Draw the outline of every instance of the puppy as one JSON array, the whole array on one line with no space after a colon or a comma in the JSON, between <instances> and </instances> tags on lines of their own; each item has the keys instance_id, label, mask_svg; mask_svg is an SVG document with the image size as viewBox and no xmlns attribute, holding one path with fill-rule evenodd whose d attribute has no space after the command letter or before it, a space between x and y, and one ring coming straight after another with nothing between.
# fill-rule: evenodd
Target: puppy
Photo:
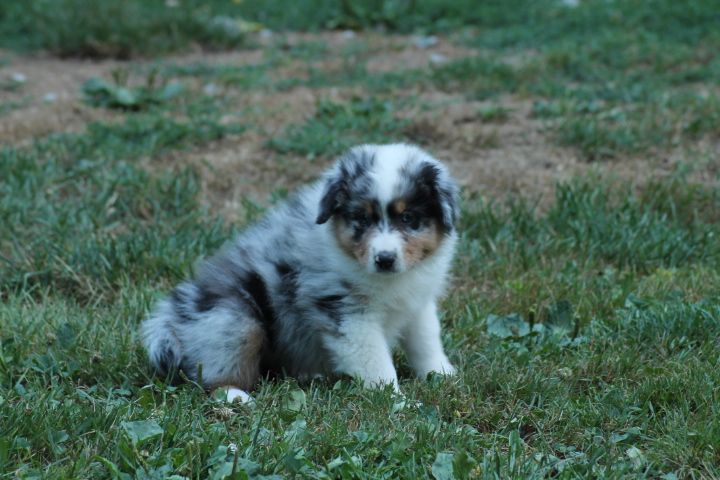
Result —
<instances>
[{"instance_id":1,"label":"puppy","mask_svg":"<svg viewBox=\"0 0 720 480\"><path fill-rule=\"evenodd\" d=\"M425 378L429 371L452 375L455 371L441 344L437 302L444 289L457 239L455 224L458 214L458 189L445 167L427 153L412 145L359 145L342 156L320 181L303 189L269 213L214 256L202 263L194 279L179 284L142 325L141 332L152 366L163 376L179 370L208 389L230 387L229 398L249 399L246 393L262 376L281 372L302 381L321 376L349 375L359 378L368 388L390 384L398 391L397 375L392 360L392 349L399 343L418 377Z\"/></svg>"}]
</instances>

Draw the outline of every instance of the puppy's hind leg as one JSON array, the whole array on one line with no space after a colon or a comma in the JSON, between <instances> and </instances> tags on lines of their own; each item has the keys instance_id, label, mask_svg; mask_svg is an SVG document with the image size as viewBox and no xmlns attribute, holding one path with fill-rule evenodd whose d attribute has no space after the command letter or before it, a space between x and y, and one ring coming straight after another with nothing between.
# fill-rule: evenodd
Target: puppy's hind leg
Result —
<instances>
[{"instance_id":1,"label":"puppy's hind leg","mask_svg":"<svg viewBox=\"0 0 720 480\"><path fill-rule=\"evenodd\" d=\"M187 372L189 377L201 382L206 389L212 390L222 387L228 388L227 399L231 401L237 398L247 401L249 396L245 391L250 390L260 376L260 361L265 339L265 333L262 327L254 317L241 310L224 306L217 306L207 311L196 315L192 322L185 322L178 335L184 347L183 369Z\"/></svg>"}]
</instances>

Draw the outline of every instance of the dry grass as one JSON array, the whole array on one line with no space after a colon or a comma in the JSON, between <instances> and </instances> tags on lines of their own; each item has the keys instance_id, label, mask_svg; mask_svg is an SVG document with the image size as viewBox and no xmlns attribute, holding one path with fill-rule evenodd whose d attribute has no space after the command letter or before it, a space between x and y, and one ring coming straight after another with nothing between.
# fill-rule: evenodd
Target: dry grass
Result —
<instances>
[{"instance_id":1,"label":"dry grass","mask_svg":"<svg viewBox=\"0 0 720 480\"><path fill-rule=\"evenodd\" d=\"M548 131L546 122L533 116L532 100L507 94L492 100L469 100L461 94L444 93L422 85L396 91L397 98L413 96L413 105L397 114L410 122L403 132L405 138L424 145L448 163L465 188L495 198L520 195L545 205L552 198L556 182L592 172L638 181L665 176L676 170L690 148L702 150L707 161L693 169L696 180L712 181L718 170L717 154L720 147L707 141L698 145L684 146L652 156L632 155L597 164L587 164L575 149L557 145ZM231 84L222 86L216 94L222 96L229 121L236 120L253 127L245 133L174 155L152 167L192 165L200 167L205 201L231 219L242 218L242 198L249 197L262 204L278 186L292 187L309 180L325 167L329 159L323 158L312 161L296 156L272 152L265 147L267 141L282 133L287 126L303 122L312 116L319 101L323 99L337 101L370 94L361 85L315 86L302 84L279 91L273 88L242 88ZM185 66L202 65L208 68L236 67L259 65L268 57L268 47L274 59L268 78L272 81L290 78L306 81L309 67L330 77L345 69L348 57L364 62L368 75L412 69L422 71L431 68L431 55L441 55L445 61L471 55L470 49L457 46L447 38L440 37L436 45L426 48L415 46L415 37L359 33L351 35L336 33L290 34L271 39L256 37L258 48L223 53L175 55L164 60L164 65ZM14 72L22 72L28 81L17 88L0 91L0 99L7 103L30 99L26 104L9 111L0 125L0 141L16 144L56 132L79 131L89 122L110 120L118 116L114 112L87 107L81 99L79 86L91 77L109 77L114 70L146 71L155 63L143 62L59 60L51 58L14 56L11 61L0 69L0 78L8 78ZM186 85L198 92L213 79L182 77ZM502 118L484 118L483 110L502 108ZM307 44L319 50L302 59ZM42 100L49 93L55 101Z\"/></svg>"}]
</instances>

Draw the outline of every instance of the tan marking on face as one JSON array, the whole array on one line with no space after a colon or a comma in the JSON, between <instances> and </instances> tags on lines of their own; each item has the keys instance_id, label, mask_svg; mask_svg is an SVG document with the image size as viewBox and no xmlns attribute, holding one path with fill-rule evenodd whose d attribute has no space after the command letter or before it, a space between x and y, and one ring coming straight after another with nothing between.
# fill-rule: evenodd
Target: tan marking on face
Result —
<instances>
[{"instance_id":1,"label":"tan marking on face","mask_svg":"<svg viewBox=\"0 0 720 480\"><path fill-rule=\"evenodd\" d=\"M443 234L437 223L433 221L428 228L417 232L409 232L403 246L403 251L406 268L410 268L414 265L431 255L438 249L443 239Z\"/></svg>"},{"instance_id":2,"label":"tan marking on face","mask_svg":"<svg viewBox=\"0 0 720 480\"><path fill-rule=\"evenodd\" d=\"M367 242L368 236L367 231L363 236L359 242L353 241L353 228L342 219L337 219L333 221L333 231L338 243L338 244L343 251L363 265L366 264L368 255L368 247Z\"/></svg>"},{"instance_id":3,"label":"tan marking on face","mask_svg":"<svg viewBox=\"0 0 720 480\"><path fill-rule=\"evenodd\" d=\"M400 199L401 200L397 200L392 203L392 208L395 214L401 214L406 210L407 206L406 202L404 200Z\"/></svg>"},{"instance_id":4,"label":"tan marking on face","mask_svg":"<svg viewBox=\"0 0 720 480\"><path fill-rule=\"evenodd\" d=\"M373 213L373 208L372 204L368 202L368 203L365 204L365 211L368 217L372 217Z\"/></svg>"}]
</instances>

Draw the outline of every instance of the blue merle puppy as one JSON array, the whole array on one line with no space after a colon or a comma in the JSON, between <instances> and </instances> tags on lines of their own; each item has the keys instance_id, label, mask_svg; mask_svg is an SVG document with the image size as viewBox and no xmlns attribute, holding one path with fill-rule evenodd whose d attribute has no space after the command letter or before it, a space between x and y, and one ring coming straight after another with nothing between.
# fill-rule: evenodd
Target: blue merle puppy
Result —
<instances>
[{"instance_id":1,"label":"blue merle puppy","mask_svg":"<svg viewBox=\"0 0 720 480\"><path fill-rule=\"evenodd\" d=\"M246 392L263 376L276 372L306 380L319 376L352 375L369 387L389 384L399 389L391 351L399 343L417 375L423 378L430 372L453 374L455 370L441 344L437 302L444 289L455 248L458 189L445 167L423 150L407 144L357 146L342 156L320 181L297 192L199 267L195 278L179 284L142 325L142 337L153 367L164 376L179 370L208 389L228 387L228 399L250 399Z\"/></svg>"}]
</instances>

